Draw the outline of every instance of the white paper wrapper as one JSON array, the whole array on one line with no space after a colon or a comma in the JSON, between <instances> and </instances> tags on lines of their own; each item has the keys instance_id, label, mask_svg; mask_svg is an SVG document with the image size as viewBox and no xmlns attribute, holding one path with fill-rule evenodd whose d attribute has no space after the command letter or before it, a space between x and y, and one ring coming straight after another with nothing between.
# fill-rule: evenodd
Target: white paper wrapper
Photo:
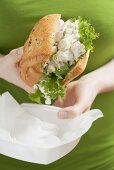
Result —
<instances>
[{"instance_id":1,"label":"white paper wrapper","mask_svg":"<svg viewBox=\"0 0 114 170\"><path fill-rule=\"evenodd\" d=\"M27 104L19 105L11 95L7 92L0 96L0 104L1 102L0 109L0 153L11 157L26 161L43 164L48 164L55 161L59 159L71 151L78 143L83 134L85 134L89 129L94 121L103 115L101 111L97 109L91 110L73 119L66 119L62 120L57 117L57 113L60 109L60 108L52 106L41 105L35 104Z\"/></svg>"}]
</instances>

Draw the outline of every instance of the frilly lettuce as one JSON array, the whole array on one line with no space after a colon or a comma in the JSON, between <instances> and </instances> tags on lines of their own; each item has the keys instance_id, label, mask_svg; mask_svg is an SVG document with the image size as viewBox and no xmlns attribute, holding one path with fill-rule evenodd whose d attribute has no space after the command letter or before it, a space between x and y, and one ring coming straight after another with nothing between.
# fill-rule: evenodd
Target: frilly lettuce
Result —
<instances>
[{"instance_id":1,"label":"frilly lettuce","mask_svg":"<svg viewBox=\"0 0 114 170\"><path fill-rule=\"evenodd\" d=\"M86 20L85 20L80 17L79 17L78 21L79 19L79 28L80 38L80 42L85 45L86 50L91 50L91 52L94 48L93 44L93 40L94 40L99 37L99 33L97 33L95 32L95 28Z\"/></svg>"},{"instance_id":2,"label":"frilly lettuce","mask_svg":"<svg viewBox=\"0 0 114 170\"><path fill-rule=\"evenodd\" d=\"M46 74L43 76L43 80L38 84L40 85L44 88L47 95L48 96L50 97L51 101L52 104L58 96L61 96L63 99L65 92L65 87L61 85L60 80L61 82L61 78L59 75L59 77L53 74ZM35 102L44 104L45 102L45 95L41 92L39 88L38 88L34 94L29 94L30 99Z\"/></svg>"},{"instance_id":3,"label":"frilly lettuce","mask_svg":"<svg viewBox=\"0 0 114 170\"><path fill-rule=\"evenodd\" d=\"M94 48L93 44L93 40L94 40L99 37L99 33L97 33L95 32L95 28L90 24L92 23L90 23L85 19L80 18L82 17L78 17L79 24L79 28L78 28L80 36L80 42L85 45L86 50L91 50L92 52ZM70 20L71 22L75 22L76 20L75 16L74 18L71 18Z\"/></svg>"}]
</instances>

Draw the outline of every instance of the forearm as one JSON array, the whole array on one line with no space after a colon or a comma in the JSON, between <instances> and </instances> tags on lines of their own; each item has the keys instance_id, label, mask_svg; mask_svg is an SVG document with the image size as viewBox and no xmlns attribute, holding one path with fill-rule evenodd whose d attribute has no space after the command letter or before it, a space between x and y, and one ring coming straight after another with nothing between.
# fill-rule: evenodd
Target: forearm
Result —
<instances>
[{"instance_id":1,"label":"forearm","mask_svg":"<svg viewBox=\"0 0 114 170\"><path fill-rule=\"evenodd\" d=\"M102 67L88 74L87 75L91 78L91 82L93 80L96 84L98 91L98 93L100 93L112 91L114 90L114 59L112 60L108 63Z\"/></svg>"}]
</instances>

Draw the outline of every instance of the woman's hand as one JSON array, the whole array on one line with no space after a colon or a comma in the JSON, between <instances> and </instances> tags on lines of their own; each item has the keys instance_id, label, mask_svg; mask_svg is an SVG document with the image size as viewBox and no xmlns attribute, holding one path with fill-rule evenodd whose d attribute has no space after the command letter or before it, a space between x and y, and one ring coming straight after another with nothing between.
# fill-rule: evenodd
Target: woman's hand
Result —
<instances>
[{"instance_id":1,"label":"woman's hand","mask_svg":"<svg viewBox=\"0 0 114 170\"><path fill-rule=\"evenodd\" d=\"M78 80L70 83L68 84L65 96L63 100L60 98L57 99L54 105L62 108L59 112L58 114L59 118L74 118L74 117L79 115L90 109L93 102L97 95L97 94L106 92L113 91L114 89L114 58L112 61L100 68L82 77Z\"/></svg>"},{"instance_id":2,"label":"woman's hand","mask_svg":"<svg viewBox=\"0 0 114 170\"><path fill-rule=\"evenodd\" d=\"M89 110L94 100L98 93L97 83L94 79L93 81L90 76L85 76L76 81L69 83L67 87L65 96L63 100L60 98L57 99L54 105L63 108L58 114L59 118L74 118L74 117L79 115L88 110Z\"/></svg>"},{"instance_id":3,"label":"woman's hand","mask_svg":"<svg viewBox=\"0 0 114 170\"><path fill-rule=\"evenodd\" d=\"M20 87L29 93L33 93L34 92L33 88L30 87L24 83L20 77L20 76L17 63L21 58L21 57L23 53L23 47L21 47L13 50L7 55L1 58L0 59L0 78L4 79L9 82L14 84Z\"/></svg>"}]
</instances>

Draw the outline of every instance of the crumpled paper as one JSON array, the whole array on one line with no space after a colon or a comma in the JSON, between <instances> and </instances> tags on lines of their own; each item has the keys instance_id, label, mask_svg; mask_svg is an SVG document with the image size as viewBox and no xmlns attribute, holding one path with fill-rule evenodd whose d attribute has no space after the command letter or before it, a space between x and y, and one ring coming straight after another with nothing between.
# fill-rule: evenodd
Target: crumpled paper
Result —
<instances>
[{"instance_id":1,"label":"crumpled paper","mask_svg":"<svg viewBox=\"0 0 114 170\"><path fill-rule=\"evenodd\" d=\"M83 134L85 134L89 129L94 121L99 118L103 116L102 112L100 110L96 109L86 112L80 116L73 119L66 119L62 120L57 117L57 112L61 109L53 106L48 106L32 104L27 104L19 105L13 97L7 92L0 96L0 152L3 154L19 159L27 161L36 163L47 164L52 162L62 157L72 150L78 143ZM11 150L9 150L9 145L10 147ZM31 156L31 152L32 154L34 156ZM21 150L21 155L20 153Z\"/></svg>"}]
</instances>

